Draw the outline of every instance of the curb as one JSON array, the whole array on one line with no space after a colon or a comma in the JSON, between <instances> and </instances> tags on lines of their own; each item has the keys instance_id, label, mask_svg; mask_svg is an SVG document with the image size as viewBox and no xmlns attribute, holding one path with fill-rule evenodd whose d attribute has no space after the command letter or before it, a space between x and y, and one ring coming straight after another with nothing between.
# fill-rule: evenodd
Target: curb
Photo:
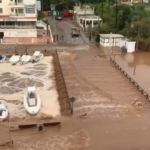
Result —
<instances>
[{"instance_id":1,"label":"curb","mask_svg":"<svg viewBox=\"0 0 150 150\"><path fill-rule=\"evenodd\" d=\"M81 37L87 45L89 48L89 43L85 40L81 34L80 35Z\"/></svg>"}]
</instances>

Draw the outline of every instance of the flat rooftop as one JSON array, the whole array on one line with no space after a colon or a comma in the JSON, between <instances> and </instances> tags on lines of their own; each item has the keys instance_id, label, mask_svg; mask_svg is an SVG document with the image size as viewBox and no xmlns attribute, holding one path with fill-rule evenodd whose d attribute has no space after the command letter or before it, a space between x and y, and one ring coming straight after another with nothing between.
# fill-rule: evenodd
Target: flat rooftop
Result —
<instances>
[{"instance_id":1,"label":"flat rooftop","mask_svg":"<svg viewBox=\"0 0 150 150\"><path fill-rule=\"evenodd\" d=\"M106 38L110 38L110 36L113 38L124 38L124 36L120 34L100 34L99 33L100 37Z\"/></svg>"}]
</instances>

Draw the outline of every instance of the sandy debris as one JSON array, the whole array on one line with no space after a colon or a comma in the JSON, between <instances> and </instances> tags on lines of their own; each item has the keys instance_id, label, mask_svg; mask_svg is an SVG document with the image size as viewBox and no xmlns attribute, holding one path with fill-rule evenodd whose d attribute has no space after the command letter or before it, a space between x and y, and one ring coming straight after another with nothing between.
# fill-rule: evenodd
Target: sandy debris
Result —
<instances>
[{"instance_id":1,"label":"sandy debris","mask_svg":"<svg viewBox=\"0 0 150 150\"><path fill-rule=\"evenodd\" d=\"M9 63L5 63L1 64L0 65L1 70L0 71L2 76L0 76L1 80L1 84L0 88L3 89L0 93L0 100L6 104L10 113L12 118L14 117L18 117L20 118L25 117L29 117L29 116L26 112L23 106L23 97L27 92L27 87L30 86L36 86L37 90L37 92L40 96L42 101L42 105L41 112L42 114L50 116L55 117L60 115L60 107L58 99L58 95L55 84L54 72L53 61L53 56L48 56L50 57L46 57L39 62L34 64L30 63L25 65L16 64L18 65L13 66ZM42 115L38 114L38 118ZM8 79L9 77L9 80L5 80Z\"/></svg>"}]
</instances>

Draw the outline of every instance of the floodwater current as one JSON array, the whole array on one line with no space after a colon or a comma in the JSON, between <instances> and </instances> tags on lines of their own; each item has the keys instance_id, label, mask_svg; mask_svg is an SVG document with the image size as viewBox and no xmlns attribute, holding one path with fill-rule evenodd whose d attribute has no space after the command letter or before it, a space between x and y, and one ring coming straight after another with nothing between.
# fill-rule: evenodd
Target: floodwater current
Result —
<instances>
[{"instance_id":1,"label":"floodwater current","mask_svg":"<svg viewBox=\"0 0 150 150\"><path fill-rule=\"evenodd\" d=\"M60 127L50 127L44 128L44 131L38 133L36 128L16 131L11 131L11 135L14 142L14 148L4 147L0 147L1 150L73 150L150 150L150 141L149 143L150 135L150 113L149 108L144 108L141 110L134 109L131 105L135 97L143 103L146 103L147 107L150 103L144 99L142 94L130 83L128 79L115 68L111 62L104 58L97 57L90 51L80 51L73 53L59 53L60 60L68 91L70 97L74 97L77 99L74 103L74 113L72 117L61 117L57 119L62 123ZM119 56L115 56L115 58L129 74L138 79L149 82L148 71L150 62L148 53L139 53L135 55L128 54ZM0 136L0 142L9 141L8 126L6 123L0 126L1 135ZM33 123L33 120L26 121ZM24 122L21 119L19 123ZM142 75L144 76L142 80Z\"/></svg>"},{"instance_id":2,"label":"floodwater current","mask_svg":"<svg viewBox=\"0 0 150 150\"><path fill-rule=\"evenodd\" d=\"M112 56L122 69L131 77L132 77L132 79L137 82L139 86L140 84L140 87L150 95L150 87L149 89L150 83L150 53L146 52L138 52L140 53L132 54L123 54L119 56L116 55L115 57L113 56Z\"/></svg>"}]
</instances>

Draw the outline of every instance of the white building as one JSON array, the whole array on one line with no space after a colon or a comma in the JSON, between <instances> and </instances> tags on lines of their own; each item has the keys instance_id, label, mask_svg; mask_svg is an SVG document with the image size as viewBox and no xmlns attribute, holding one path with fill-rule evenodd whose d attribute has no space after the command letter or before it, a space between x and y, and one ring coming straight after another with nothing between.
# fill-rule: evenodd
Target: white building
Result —
<instances>
[{"instance_id":1,"label":"white building","mask_svg":"<svg viewBox=\"0 0 150 150\"><path fill-rule=\"evenodd\" d=\"M99 34L100 36L100 45L102 45L104 47L119 46L119 42L125 39L126 38L122 35L118 34Z\"/></svg>"},{"instance_id":2,"label":"white building","mask_svg":"<svg viewBox=\"0 0 150 150\"><path fill-rule=\"evenodd\" d=\"M150 3L150 1L148 0L143 0L143 3Z\"/></svg>"},{"instance_id":3,"label":"white building","mask_svg":"<svg viewBox=\"0 0 150 150\"><path fill-rule=\"evenodd\" d=\"M91 28L97 27L98 23L101 19L99 16L95 16L94 13L94 8L92 9L88 6L86 5L81 8L80 6L75 6L74 9L75 18L77 22L80 26L80 27L84 29L84 28L93 27Z\"/></svg>"},{"instance_id":4,"label":"white building","mask_svg":"<svg viewBox=\"0 0 150 150\"><path fill-rule=\"evenodd\" d=\"M37 37L36 23L37 19L36 0L0 0L0 39L4 37Z\"/></svg>"},{"instance_id":5,"label":"white building","mask_svg":"<svg viewBox=\"0 0 150 150\"><path fill-rule=\"evenodd\" d=\"M41 0L37 0L36 2L37 6L37 10L40 11L41 11Z\"/></svg>"}]
</instances>

